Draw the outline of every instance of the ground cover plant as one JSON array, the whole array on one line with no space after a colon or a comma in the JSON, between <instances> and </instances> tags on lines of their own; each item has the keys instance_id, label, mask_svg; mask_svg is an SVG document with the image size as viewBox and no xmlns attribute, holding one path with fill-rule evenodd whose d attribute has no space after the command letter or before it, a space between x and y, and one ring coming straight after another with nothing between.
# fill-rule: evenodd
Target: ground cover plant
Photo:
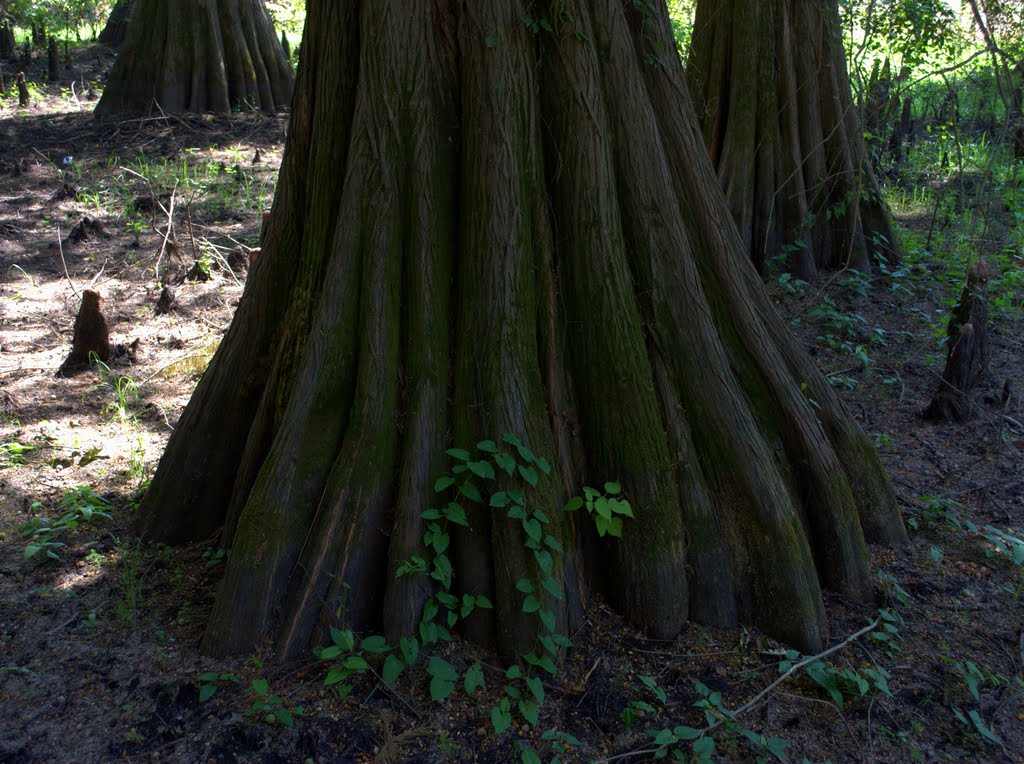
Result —
<instances>
[{"instance_id":1,"label":"ground cover plant","mask_svg":"<svg viewBox=\"0 0 1024 764\"><path fill-rule=\"evenodd\" d=\"M1024 410L1024 171L1014 155L990 57L902 89L917 122L899 157L877 150L880 190L894 216L902 257L861 270L825 271L808 282L788 270L785 247L765 263L763 278L781 315L876 447L894 486L909 540L894 547L870 546L872 596L859 599L825 590L829 629L820 648L799 650L751 626L712 627L690 622L674 639L652 640L595 596L570 630L559 627L551 604L568 595L551 566L563 543L555 528L569 515L608 548L636 541L638 506L613 473L565 490L555 515L534 492L556 465L537 445L513 433L496 432L440 450L414 551L388 572L421 594L413 631L401 634L352 627L352 596L329 603L333 621L315 647L282 664L266 642L233 657L211 658L200 645L235 544L215 533L182 547L159 543L132 528L161 452L227 328L255 262L282 155L289 115L153 115L97 125L83 83L98 92L113 56L71 34L65 81L49 82L42 53L27 71L33 103L18 108L15 82L8 77L0 111L0 675L0 761L198 760L311 761L1016 761L1024 747ZM453 541L479 506L510 518L517 531L512 551L534 560L536 573L515 580L516 609L530 617L529 646L516 657L462 639L463 622L496 603L458 591ZM987 262L988 371L972 394L975 416L963 423L932 424L920 416L939 386L950 340L947 325L972 264ZM76 313L86 288L100 292L114 352L69 376L56 375L70 348ZM991 29L1012 49L1014 27L1003 25L993 4ZM535 12L523 25L541 37L547 17ZM960 95L957 112L940 107L951 86ZM294 6L273 2L275 19L293 19ZM850 48L868 83L872 60ZM675 2L683 41L689 4Z\"/></svg>"}]
</instances>

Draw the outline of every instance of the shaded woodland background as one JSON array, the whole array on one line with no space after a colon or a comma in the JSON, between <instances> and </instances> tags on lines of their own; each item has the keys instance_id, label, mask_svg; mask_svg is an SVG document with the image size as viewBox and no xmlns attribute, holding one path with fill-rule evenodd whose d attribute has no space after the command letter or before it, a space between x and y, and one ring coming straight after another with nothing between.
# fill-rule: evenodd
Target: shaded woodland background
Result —
<instances>
[{"instance_id":1,"label":"shaded woodland background","mask_svg":"<svg viewBox=\"0 0 1024 764\"><path fill-rule=\"evenodd\" d=\"M98 39L113 4L94 2L0 2L0 657L0 761L142 759L377 761L505 761L537 755L566 761L647 760L660 749L698 756L678 727L707 727L745 705L801 658L755 630L691 627L668 644L645 639L600 604L591 610L561 673L549 683L540 722L495 734L488 711L500 696L500 681L489 674L484 696L431 700L429 674L410 672L387 688L373 671L358 673L346 699L324 684L326 666L315 658L282 668L260 653L218 662L202 656L197 646L227 555L216 539L179 550L148 543L129 532L132 515L169 434L233 315L272 199L289 114L151 115L98 125L91 116L115 53ZM872 550L879 602L872 606L829 595L830 644L839 645L885 613L883 624L800 671L713 734L716 761L754 761L758 756L817 761L1017 761L1024 746L1024 541L1024 419L1020 394L1024 381L1024 123L1021 118L1024 13L1018 3L950 4L927 1L839 3L853 100L902 252L900 261L824 272L805 282L788 267L796 239L767 254L761 271L777 306L878 448L892 477L912 540L906 549ZM959 340L964 319L949 329L966 290L984 306L985 364L952 421L935 423L922 416L942 389L948 351ZM55 375L69 353L81 293L100 293L114 353L106 363L66 378ZM496 659L467 643L444 644L444 658L461 669L478 661L497 676ZM267 2L278 28L296 47L304 17L296 4ZM689 2L669 2L681 51L688 49L694 9ZM21 106L17 72L23 72L29 105Z\"/></svg>"}]
</instances>

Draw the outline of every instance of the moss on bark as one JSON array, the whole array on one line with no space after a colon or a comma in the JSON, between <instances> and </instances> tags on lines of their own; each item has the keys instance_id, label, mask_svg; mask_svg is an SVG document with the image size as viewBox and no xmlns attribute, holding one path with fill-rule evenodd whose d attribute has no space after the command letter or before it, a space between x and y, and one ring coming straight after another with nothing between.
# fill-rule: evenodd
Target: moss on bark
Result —
<instances>
[{"instance_id":1,"label":"moss on bark","mask_svg":"<svg viewBox=\"0 0 1024 764\"><path fill-rule=\"evenodd\" d=\"M553 31L533 34L522 21L526 5L498 0L407 5L395 0L341 4L311 0L295 112L269 229L233 326L176 429L140 513L140 528L161 539L197 538L220 524L233 550L204 645L212 653L243 650L266 636L283 656L295 656L343 611L349 628L383 628L393 637L411 630L430 585L424 580L392 578L393 566L416 552L433 481L443 470L443 448L512 432L555 465L553 477L532 493L567 550L556 571L567 598L549 603L561 628L571 629L595 590L651 634L671 638L689 617L721 624L752 623L804 648L817 647L826 633L821 585L863 597L870 593L864 537L898 540L903 531L888 481L867 441L768 304L703 149L664 7L600 0L560 3ZM516 525L477 509L466 532L452 536L457 588L495 601L465 624L467 636L509 651L530 647L537 625L522 613L515 581L536 571ZM637 515L622 539L608 544L557 511L565 497L609 478L621 481Z\"/></svg>"}]
</instances>

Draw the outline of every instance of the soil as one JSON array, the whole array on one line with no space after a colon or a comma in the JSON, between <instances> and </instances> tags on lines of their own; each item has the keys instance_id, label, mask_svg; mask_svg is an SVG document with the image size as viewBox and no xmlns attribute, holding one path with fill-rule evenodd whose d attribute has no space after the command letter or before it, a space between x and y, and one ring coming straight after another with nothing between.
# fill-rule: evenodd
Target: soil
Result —
<instances>
[{"instance_id":1,"label":"soil","mask_svg":"<svg viewBox=\"0 0 1024 764\"><path fill-rule=\"evenodd\" d=\"M480 660L488 683L474 699L459 690L442 702L431 701L424 670L408 671L389 689L370 672L358 676L347 699L323 684L327 667L316 660L281 667L258 653L220 661L201 656L198 644L223 565L216 538L174 550L132 536L131 510L198 378L232 317L274 188L288 117L158 117L99 125L91 118L91 102L53 86L27 110L6 98L0 119L0 495L0 762L197 761L297 762L507 762L528 746L550 760L557 750L541 734L553 728L570 735L562 761L649 761L656 755L650 730L706 726L702 696L737 710L779 678L785 648L752 629L719 630L694 625L672 642L652 642L595 601L557 677L545 682L546 699L536 731L519 721L501 736L492 730L489 711L501 697L500 658L458 641L441 649L458 669ZM940 381L945 320L967 265L914 254L893 274L869 279L845 272L805 286L774 278L768 282L782 310L882 451L911 529L906 548L870 550L879 575L878 602L862 603L827 595L833 652L824 662L846 673L832 695L804 671L795 672L714 735L718 762L773 758L741 732L786 740L788 759L821 762L1024 761L1024 567L1000 552L993 529L1024 538L1024 334L1020 294L1004 293L1021 265L1009 211L1002 209L973 248L991 261L1007 301L990 315L988 371L975 395L976 416L964 424L931 425L920 416ZM62 377L82 292L98 292L113 351L107 364ZM69 507L60 500L82 485L108 515L51 537L66 545L23 559L41 517L55 523ZM98 79L111 58L103 48L85 47L76 60L76 80ZM928 210L900 215L910 241L934 226ZM216 693L201 703L199 675L217 671ZM939 226L933 249L965 231ZM636 700L648 704L627 725L623 711ZM875 631L845 642L877 619L881 607L887 616Z\"/></svg>"}]
</instances>

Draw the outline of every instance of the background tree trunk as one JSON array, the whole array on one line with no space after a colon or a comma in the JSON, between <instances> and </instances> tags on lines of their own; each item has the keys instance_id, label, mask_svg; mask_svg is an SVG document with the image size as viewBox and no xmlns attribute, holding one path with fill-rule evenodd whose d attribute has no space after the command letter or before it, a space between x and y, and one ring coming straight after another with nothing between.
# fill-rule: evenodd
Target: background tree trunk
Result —
<instances>
[{"instance_id":1,"label":"background tree trunk","mask_svg":"<svg viewBox=\"0 0 1024 764\"><path fill-rule=\"evenodd\" d=\"M759 269L780 253L788 256L789 268L805 278L820 268L854 267L867 273L874 255L892 259L896 254L896 241L865 147L851 95L835 0L699 0L686 78L707 147L745 245Z\"/></svg>"},{"instance_id":2,"label":"background tree trunk","mask_svg":"<svg viewBox=\"0 0 1024 764\"><path fill-rule=\"evenodd\" d=\"M236 107L274 111L287 105L291 95L292 72L261 0L133 0L126 36L96 110L98 116L148 113L156 105L165 112L227 112Z\"/></svg>"},{"instance_id":3,"label":"background tree trunk","mask_svg":"<svg viewBox=\"0 0 1024 764\"><path fill-rule=\"evenodd\" d=\"M111 11L103 30L99 34L98 41L102 44L115 49L123 43L126 35L133 0L117 0Z\"/></svg>"},{"instance_id":4,"label":"background tree trunk","mask_svg":"<svg viewBox=\"0 0 1024 764\"><path fill-rule=\"evenodd\" d=\"M298 654L345 610L346 626L400 633L416 624L426 590L423 581L393 578L395 563L418 553L433 480L445 471L444 448L512 432L556 466L532 499L547 509L567 553L556 570L568 597L547 603L563 627L576 623L589 592L597 588L638 625L657 637L675 637L689 617L724 625L747 621L806 649L820 645L825 631L821 584L863 598L872 593L864 540L895 541L904 534L888 479L868 441L773 310L741 243L697 132L664 3L567 2L549 32L532 33L523 20L528 4L503 0L406 4L400 0L310 1L293 115L278 190L257 261L231 328L174 431L138 518L146 536L172 542L206 537L219 527L232 552L203 646L212 653L243 651L268 636L283 657ZM466 633L506 651L524 647L538 630L513 584L532 569L518 524L476 507L469 530L452 541L458 589L491 597L496 609L476 614ZM637 515L620 539L606 545L558 511L565 498L606 479L620 479Z\"/></svg>"}]
</instances>

